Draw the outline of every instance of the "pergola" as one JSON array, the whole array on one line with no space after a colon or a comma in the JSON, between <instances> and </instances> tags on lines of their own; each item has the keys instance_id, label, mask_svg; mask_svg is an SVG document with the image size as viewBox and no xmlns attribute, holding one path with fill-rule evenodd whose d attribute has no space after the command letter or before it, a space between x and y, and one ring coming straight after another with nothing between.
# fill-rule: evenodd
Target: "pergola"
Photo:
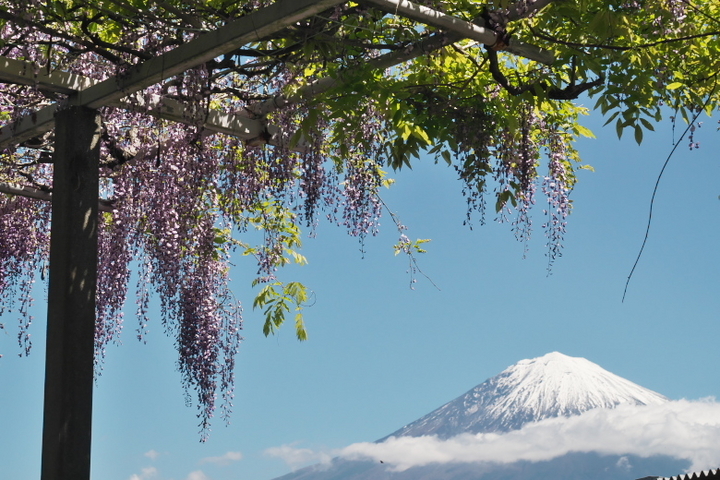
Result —
<instances>
[{"instance_id":1,"label":"pergola","mask_svg":"<svg viewBox=\"0 0 720 480\"><path fill-rule=\"evenodd\" d=\"M55 128L53 184L52 193L26 186L0 183L0 192L52 201L45 389L41 479L46 480L84 480L90 478L91 423L94 357L95 302L97 273L98 210L112 211L111 203L99 198L100 107L111 106L136 110L171 121L188 123L185 104L169 98L143 99L137 92L163 81L345 2L341 0L279 0L272 5L249 14L159 56L136 65L126 74L101 81L62 71L39 73L33 64L0 56L0 82L29 85L68 96L61 104L53 104L0 128L0 148L21 144L30 149L29 141ZM385 69L466 38L491 46L498 46L499 34L489 29L404 0L362 0L367 4L392 14L406 17L440 30L407 49L386 53L370 61L372 68ZM202 129L234 136L249 142L259 142L282 146L283 138L278 129L258 119L277 109L310 98L342 82L342 76L317 80L290 96L279 96L250 106L247 114L232 115L210 110ZM501 46L508 52L547 64L553 63L553 55L546 51L511 39ZM538 11L552 0L538 0L528 8Z\"/></svg>"}]
</instances>

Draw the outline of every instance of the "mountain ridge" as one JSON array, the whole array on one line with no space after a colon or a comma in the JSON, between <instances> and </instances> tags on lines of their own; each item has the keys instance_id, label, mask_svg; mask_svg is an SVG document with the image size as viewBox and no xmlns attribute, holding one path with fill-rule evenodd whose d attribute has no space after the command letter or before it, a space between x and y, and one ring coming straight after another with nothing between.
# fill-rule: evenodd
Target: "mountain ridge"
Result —
<instances>
[{"instance_id":1,"label":"mountain ridge","mask_svg":"<svg viewBox=\"0 0 720 480\"><path fill-rule=\"evenodd\" d=\"M552 352L543 356L518 362L460 396L378 441L382 441L392 436L411 436L436 435L441 438L448 438L463 433L479 433L504 432L520 429L524 424L554 417L577 415L594 408L612 408L623 404L646 405L659 404L669 401L663 395L640 386L608 371L584 358L568 356L558 352Z\"/></svg>"},{"instance_id":2,"label":"mountain ridge","mask_svg":"<svg viewBox=\"0 0 720 480\"><path fill-rule=\"evenodd\" d=\"M440 438L449 438L462 433L501 433L522 428L525 424L553 417L578 415L593 408L612 408L623 404L640 405L660 404L670 401L666 397L607 371L584 358L570 357L556 351L543 356L518 362L460 396L376 442L380 443L391 437L434 435ZM553 480L559 478L582 478L586 480L631 480L652 474L671 475L688 468L689 461L662 455L643 457L633 455L606 455L595 452L569 452L558 457L541 461L519 460L511 463L495 462L438 462L397 471L376 460L353 460L337 457L328 463L312 465L277 478L274 480Z\"/></svg>"}]
</instances>

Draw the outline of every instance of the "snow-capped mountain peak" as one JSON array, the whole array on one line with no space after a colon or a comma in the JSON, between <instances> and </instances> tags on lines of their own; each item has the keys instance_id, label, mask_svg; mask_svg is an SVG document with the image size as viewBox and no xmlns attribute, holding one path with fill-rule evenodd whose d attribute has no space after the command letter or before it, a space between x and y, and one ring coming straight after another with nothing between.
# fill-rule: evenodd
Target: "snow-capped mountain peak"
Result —
<instances>
[{"instance_id":1,"label":"snow-capped mountain peak","mask_svg":"<svg viewBox=\"0 0 720 480\"><path fill-rule=\"evenodd\" d=\"M571 357L555 352L540 357L521 361L466 393L416 421L395 432L392 436L408 436L435 435L446 438L465 432L473 433L507 431L521 428L526 423L553 417L575 415L594 408L611 408L623 404L643 405L665 403L667 398L620 377L583 358Z\"/></svg>"}]
</instances>

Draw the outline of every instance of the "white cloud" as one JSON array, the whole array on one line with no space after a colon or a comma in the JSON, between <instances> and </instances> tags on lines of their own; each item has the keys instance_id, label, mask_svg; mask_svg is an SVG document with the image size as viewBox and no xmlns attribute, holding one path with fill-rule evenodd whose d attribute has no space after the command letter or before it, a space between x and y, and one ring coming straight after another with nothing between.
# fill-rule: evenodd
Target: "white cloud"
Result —
<instances>
[{"instance_id":1,"label":"white cloud","mask_svg":"<svg viewBox=\"0 0 720 480\"><path fill-rule=\"evenodd\" d=\"M596 452L602 454L650 456L667 455L692 461L692 470L715 468L720 464L720 405L712 399L697 401L673 401L663 405L645 406L622 406L615 409L594 409L576 417L550 419L528 425L523 429L503 434L464 434L445 440L433 436L391 438L382 443L356 443L334 453L348 459L371 459L384 462L396 470L436 463L459 462L483 462L508 463L520 460L535 461L549 460L571 452Z\"/></svg>"},{"instance_id":2,"label":"white cloud","mask_svg":"<svg viewBox=\"0 0 720 480\"><path fill-rule=\"evenodd\" d=\"M502 434L464 434L445 440L433 436L390 438L382 443L357 443L341 449L318 451L286 445L266 450L266 454L279 457L294 468L313 462L328 462L330 458L337 456L348 459L382 461L394 470L401 471L413 467L436 463L461 462L478 462L509 463L521 460L530 461L550 460L571 452L593 452L610 455L636 455L642 457L665 455L689 460L693 471L717 468L720 463L720 406L713 398L699 401L680 400L652 406L623 406L613 409L595 409L574 417L549 419L528 425L523 429Z\"/></svg>"},{"instance_id":3,"label":"white cloud","mask_svg":"<svg viewBox=\"0 0 720 480\"><path fill-rule=\"evenodd\" d=\"M200 464L210 463L223 466L228 465L233 462L241 460L243 456L241 452L236 452L230 451L220 456L210 457L206 457L200 460Z\"/></svg>"},{"instance_id":4,"label":"white cloud","mask_svg":"<svg viewBox=\"0 0 720 480\"><path fill-rule=\"evenodd\" d=\"M154 460L161 454L153 449L152 449L149 451L144 453L144 456L149 458L152 460Z\"/></svg>"},{"instance_id":5,"label":"white cloud","mask_svg":"<svg viewBox=\"0 0 720 480\"><path fill-rule=\"evenodd\" d=\"M187 480L210 480L210 479L205 473L200 470L198 470L190 473L186 479Z\"/></svg>"},{"instance_id":6,"label":"white cloud","mask_svg":"<svg viewBox=\"0 0 720 480\"><path fill-rule=\"evenodd\" d=\"M154 467L147 467L142 469L140 474L134 474L129 477L129 480L147 480L152 478L157 475L157 469Z\"/></svg>"},{"instance_id":7,"label":"white cloud","mask_svg":"<svg viewBox=\"0 0 720 480\"><path fill-rule=\"evenodd\" d=\"M627 470L628 471L632 469L632 465L630 462L629 458L627 456L623 456L616 462L616 467Z\"/></svg>"},{"instance_id":8,"label":"white cloud","mask_svg":"<svg viewBox=\"0 0 720 480\"><path fill-rule=\"evenodd\" d=\"M285 462L293 471L304 466L314 463L322 463L326 464L330 462L333 456L337 455L337 451L317 451L306 448L296 448L292 445L281 445L283 446L269 448L264 451L266 455L279 458Z\"/></svg>"}]
</instances>

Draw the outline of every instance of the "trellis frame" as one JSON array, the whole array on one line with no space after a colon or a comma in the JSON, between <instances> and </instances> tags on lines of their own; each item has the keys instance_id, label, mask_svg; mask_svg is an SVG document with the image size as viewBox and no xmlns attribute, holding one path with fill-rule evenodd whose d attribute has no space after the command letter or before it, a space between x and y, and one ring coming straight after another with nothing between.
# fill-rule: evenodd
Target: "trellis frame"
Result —
<instances>
[{"instance_id":1,"label":"trellis frame","mask_svg":"<svg viewBox=\"0 0 720 480\"><path fill-rule=\"evenodd\" d=\"M183 113L187 106L173 99L157 98L148 104L135 94L142 89L172 77L337 5L346 0L279 0L273 4L199 37L169 52L136 65L122 77L113 77L101 82L66 72L40 73L31 63L0 57L0 82L31 85L69 96L62 105L53 104L0 129L0 149L37 137L55 128L53 194L30 187L0 183L0 192L52 201L45 391L41 480L89 480L94 351L95 303L97 272L97 216L99 210L112 211L112 205L98 198L100 123L99 108L105 106L138 109L164 119L186 123ZM434 34L422 40L412 49L384 54L370 62L373 68L388 68L466 38L470 38L491 46L500 40L497 32L404 0L362 0L368 5L442 29L444 33ZM250 141L261 137L280 147L283 136L275 129L247 115L230 115L211 111L202 128ZM253 114L262 117L277 109L310 98L344 81L341 77L317 80L289 97L281 96L248 107ZM504 47L511 53L549 64L555 61L550 52L515 41ZM541 8L553 0L537 0L535 8Z\"/></svg>"}]
</instances>

